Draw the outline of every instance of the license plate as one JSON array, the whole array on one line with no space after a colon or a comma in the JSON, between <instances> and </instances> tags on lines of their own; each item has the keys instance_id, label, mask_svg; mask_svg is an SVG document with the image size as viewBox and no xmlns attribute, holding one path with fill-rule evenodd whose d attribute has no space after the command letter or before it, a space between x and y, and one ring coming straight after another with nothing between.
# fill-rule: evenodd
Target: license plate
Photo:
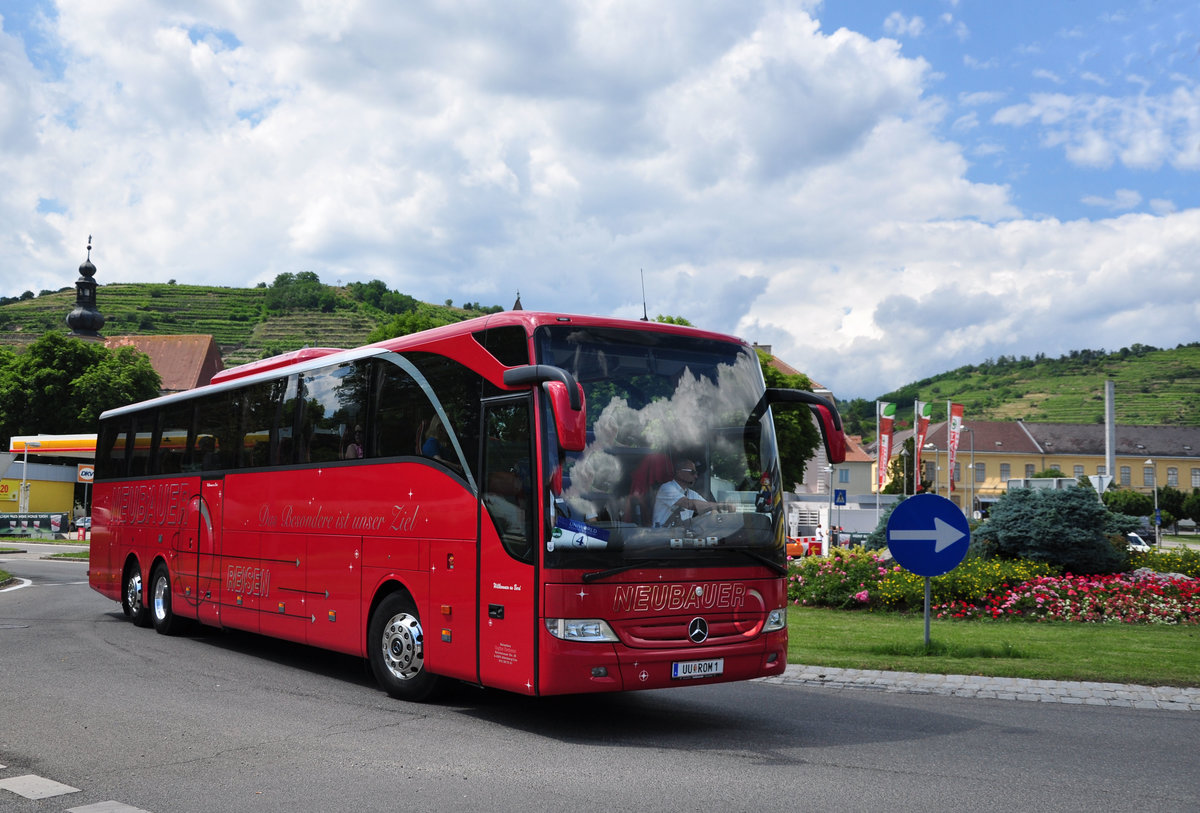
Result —
<instances>
[{"instance_id":1,"label":"license plate","mask_svg":"<svg viewBox=\"0 0 1200 813\"><path fill-rule=\"evenodd\" d=\"M701 678L722 675L724 662L722 657L716 659L680 662L672 662L672 679L688 679Z\"/></svg>"}]
</instances>

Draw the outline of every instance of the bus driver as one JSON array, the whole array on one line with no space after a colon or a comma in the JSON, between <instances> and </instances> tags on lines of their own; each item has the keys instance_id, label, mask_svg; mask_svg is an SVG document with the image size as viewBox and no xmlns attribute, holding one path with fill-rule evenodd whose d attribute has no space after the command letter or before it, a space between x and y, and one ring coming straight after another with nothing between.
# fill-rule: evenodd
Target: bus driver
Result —
<instances>
[{"instance_id":1,"label":"bus driver","mask_svg":"<svg viewBox=\"0 0 1200 813\"><path fill-rule=\"evenodd\" d=\"M654 527L661 527L680 522L684 522L695 516L718 510L730 510L720 503L708 501L691 487L697 479L697 466L691 458L683 456L677 456L672 459L674 470L674 479L667 481L660 486L656 495L653 516Z\"/></svg>"}]
</instances>

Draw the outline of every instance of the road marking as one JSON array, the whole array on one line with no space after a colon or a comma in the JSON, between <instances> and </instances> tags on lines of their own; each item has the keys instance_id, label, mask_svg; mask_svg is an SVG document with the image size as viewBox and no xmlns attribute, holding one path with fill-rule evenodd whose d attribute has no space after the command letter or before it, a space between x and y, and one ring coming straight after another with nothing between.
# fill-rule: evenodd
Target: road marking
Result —
<instances>
[{"instance_id":1,"label":"road marking","mask_svg":"<svg viewBox=\"0 0 1200 813\"><path fill-rule=\"evenodd\" d=\"M115 801L106 801L68 809L66 813L148 813L150 812Z\"/></svg>"},{"instance_id":2,"label":"road marking","mask_svg":"<svg viewBox=\"0 0 1200 813\"><path fill-rule=\"evenodd\" d=\"M29 799L44 799L81 791L76 788L35 775L30 774L21 776L0 780L0 789L7 790Z\"/></svg>"},{"instance_id":3,"label":"road marking","mask_svg":"<svg viewBox=\"0 0 1200 813\"><path fill-rule=\"evenodd\" d=\"M0 592L7 592L31 586L32 582L30 580L16 577L19 583L15 585L6 588L0 589Z\"/></svg>"}]
</instances>

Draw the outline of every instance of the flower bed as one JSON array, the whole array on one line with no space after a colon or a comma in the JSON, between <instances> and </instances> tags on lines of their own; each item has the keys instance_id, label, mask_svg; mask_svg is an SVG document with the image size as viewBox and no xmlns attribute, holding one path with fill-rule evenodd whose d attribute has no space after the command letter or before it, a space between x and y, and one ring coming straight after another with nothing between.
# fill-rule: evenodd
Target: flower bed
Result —
<instances>
[{"instance_id":1,"label":"flower bed","mask_svg":"<svg viewBox=\"0 0 1200 813\"><path fill-rule=\"evenodd\" d=\"M953 602L930 608L937 618L1016 618L1038 621L1051 620L1102 623L1200 624L1200 582L1194 579L1138 571L1132 575L1039 577L1015 587L989 593L972 602Z\"/></svg>"},{"instance_id":2,"label":"flower bed","mask_svg":"<svg viewBox=\"0 0 1200 813\"><path fill-rule=\"evenodd\" d=\"M970 558L948 574L931 579L932 611L940 618L977 618L1103 622L1189 624L1200 623L1200 581L1181 575L1195 565L1187 555L1178 561L1142 560L1160 566L1183 565L1174 575L1166 576L1144 568L1132 574L1084 577L1061 574L1045 563ZM846 609L921 611L924 603L924 579L873 552L858 548L847 550L835 549L830 556L793 559L788 576L788 598L795 604Z\"/></svg>"}]
</instances>

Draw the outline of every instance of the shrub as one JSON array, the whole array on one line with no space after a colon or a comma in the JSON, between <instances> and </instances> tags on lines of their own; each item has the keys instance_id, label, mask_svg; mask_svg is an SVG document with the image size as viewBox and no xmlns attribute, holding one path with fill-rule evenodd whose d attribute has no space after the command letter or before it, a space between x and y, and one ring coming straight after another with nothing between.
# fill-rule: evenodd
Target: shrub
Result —
<instances>
[{"instance_id":1,"label":"shrub","mask_svg":"<svg viewBox=\"0 0 1200 813\"><path fill-rule=\"evenodd\" d=\"M924 604L924 578L908 572L897 564L875 553L858 548L847 551L837 549L829 556L794 559L788 578L788 599L799 604L847 609L921 610ZM985 594L1041 576L1053 575L1057 571L1049 564L1026 561L991 560L975 557L968 559L950 573L931 579L931 594L934 602L973 601Z\"/></svg>"},{"instance_id":2,"label":"shrub","mask_svg":"<svg viewBox=\"0 0 1200 813\"><path fill-rule=\"evenodd\" d=\"M1120 572L1128 565L1128 556L1124 540L1114 541L1111 515L1090 490L1078 488L1059 490L1020 488L1007 492L991 508L988 521L979 527L973 535L972 549L984 555L1008 559L1026 559L1049 564L1074 573L1090 574Z\"/></svg>"},{"instance_id":3,"label":"shrub","mask_svg":"<svg viewBox=\"0 0 1200 813\"><path fill-rule=\"evenodd\" d=\"M1200 551L1187 548L1177 548L1159 551L1153 550L1142 553L1132 552L1129 557L1131 569L1146 568L1162 573L1178 573L1196 579L1200 579Z\"/></svg>"}]
</instances>

